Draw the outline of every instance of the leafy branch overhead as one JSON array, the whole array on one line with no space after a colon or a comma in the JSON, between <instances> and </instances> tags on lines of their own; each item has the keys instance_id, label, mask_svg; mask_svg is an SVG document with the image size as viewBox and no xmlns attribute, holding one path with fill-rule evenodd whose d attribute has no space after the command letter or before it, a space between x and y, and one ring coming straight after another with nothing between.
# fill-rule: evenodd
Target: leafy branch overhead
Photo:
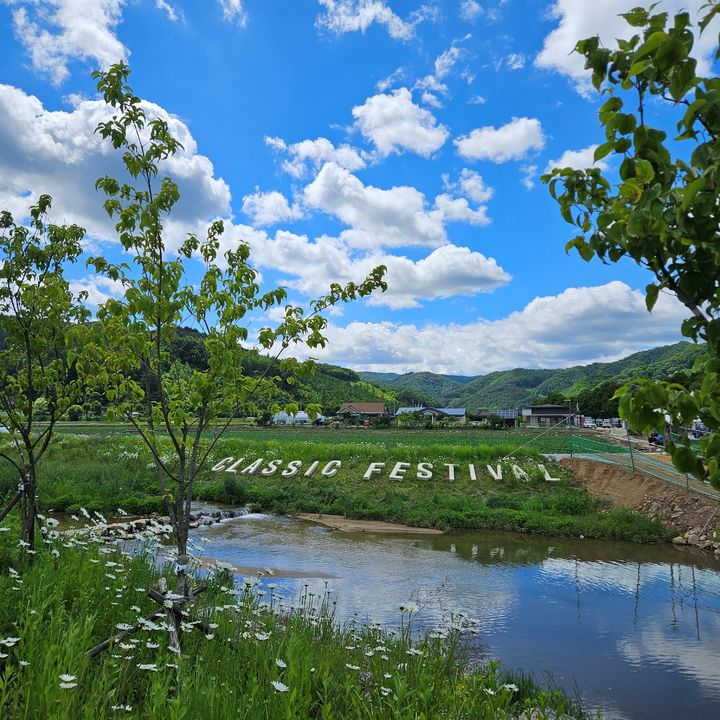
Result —
<instances>
[{"instance_id":1,"label":"leafy branch overhead","mask_svg":"<svg viewBox=\"0 0 720 720\"><path fill-rule=\"evenodd\" d=\"M595 151L595 161L611 157L613 170L561 168L543 177L565 220L579 230L567 245L588 261L596 257L608 264L627 257L648 270L654 278L645 288L647 308L652 311L661 292L672 292L690 313L682 326L682 334L696 342L707 341L707 353L696 363L703 377L700 389L690 393L682 385L664 382L636 381L618 390L621 414L643 430L688 427L697 418L713 431L700 440L701 455L694 454L686 437L673 440L667 446L677 467L720 486L720 249L718 197L720 193L720 78L697 76L697 60L691 55L697 36L720 11L720 2L707 2L699 27L693 27L687 11L672 16L636 7L622 16L638 32L628 40L618 40L615 48L602 47L598 37L581 40L575 50L584 56L595 88L607 97L598 114L606 139ZM671 138L661 126L674 112L676 132Z\"/></svg>"}]
</instances>

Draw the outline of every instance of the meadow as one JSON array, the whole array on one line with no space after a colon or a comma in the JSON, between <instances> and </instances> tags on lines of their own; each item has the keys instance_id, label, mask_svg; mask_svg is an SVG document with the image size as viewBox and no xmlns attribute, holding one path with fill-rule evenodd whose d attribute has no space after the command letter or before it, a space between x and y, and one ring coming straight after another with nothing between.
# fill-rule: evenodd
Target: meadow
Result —
<instances>
[{"instance_id":1,"label":"meadow","mask_svg":"<svg viewBox=\"0 0 720 720\"><path fill-rule=\"evenodd\" d=\"M570 536L625 539L646 542L667 539L669 532L658 523L627 509L606 507L574 484L568 470L552 463L544 463L558 482L546 482L537 463L545 461L536 449L538 436L529 434L467 431L352 431L311 428L282 430L246 430L228 434L214 449L208 470L196 481L195 498L285 514L301 512L336 514L359 519L380 520L448 530L489 528ZM39 473L39 501L42 509L77 513L81 507L112 514L120 507L131 514L163 513L163 501L149 455L135 435L98 433L91 435L65 433L58 436ZM342 467L334 477L323 477L319 472L287 478L278 473L271 476L212 472L210 466L224 457L271 460L301 460L305 469L314 461L340 460ZM0 498L9 495L17 481L8 465L0 465ZM414 466L427 461L437 468L431 479L417 480ZM389 472L395 462L408 462L412 466L401 480L390 480ZM542 436L543 452L557 451L565 436ZM370 462L386 462L385 468L370 478L364 477ZM529 482L515 478L510 465L517 463L527 471ZM493 479L485 466L502 467L503 480ZM455 479L450 481L444 463L456 464ZM467 465L474 464L476 479L471 478Z\"/></svg>"}]
</instances>

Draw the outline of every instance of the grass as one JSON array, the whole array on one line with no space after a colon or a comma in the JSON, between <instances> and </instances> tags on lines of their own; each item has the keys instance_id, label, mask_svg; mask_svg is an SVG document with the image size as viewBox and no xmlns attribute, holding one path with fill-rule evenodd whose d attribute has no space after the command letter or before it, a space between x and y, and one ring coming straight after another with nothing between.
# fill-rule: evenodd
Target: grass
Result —
<instances>
[{"instance_id":1,"label":"grass","mask_svg":"<svg viewBox=\"0 0 720 720\"><path fill-rule=\"evenodd\" d=\"M7 564L15 550L10 533L0 533L0 688L0 716L5 720L93 720L122 717L147 720L325 718L336 720L448 718L468 719L584 717L583 712L558 689L543 689L527 676L506 674L497 664L469 667L457 618L431 634L420 638L412 631L412 609L399 612L399 631L387 633L378 628L352 624L341 627L334 621L330 598L300 597L295 604L258 590L251 582L236 590L229 575L219 572L210 579L208 592L200 596L193 611L214 629L208 637L197 629L184 633L182 657L169 652L167 631L160 621L116 645L93 661L84 651L156 607L144 592L161 574L145 555L127 556L117 550L84 541L54 541L40 552L22 576Z\"/></svg>"},{"instance_id":2,"label":"grass","mask_svg":"<svg viewBox=\"0 0 720 720\"><path fill-rule=\"evenodd\" d=\"M341 460L342 468L334 478L322 477L318 471L310 479L301 474L289 479L281 476L241 475L206 472L196 482L196 498L284 513L315 512L445 529L491 528L536 533L652 542L668 538L668 532L658 522L624 508L608 511L594 502L587 491L574 485L565 469L547 463L552 475L563 478L559 483L546 483L537 464L542 458L530 447L522 447L525 438L509 433L485 433L504 442L469 444L463 431L349 433L313 429L245 432L223 439L213 454L213 462L223 458L301 460L305 469L313 461ZM82 507L112 514L119 506L129 513L163 512L162 499L148 453L133 435L66 435L58 436L41 469L39 479L40 507L76 513ZM18 481L9 464L0 464L0 498L10 494ZM389 468L399 460L413 464L404 480L388 480ZM531 482L515 480L506 456L515 450L514 460L527 469ZM429 461L437 466L432 480L416 480L415 464ZM362 478L370 462L386 461L385 471L369 480ZM503 464L503 481L493 480L485 466ZM442 464L457 463L457 479L450 483ZM469 479L468 463L475 465L478 480Z\"/></svg>"}]
</instances>

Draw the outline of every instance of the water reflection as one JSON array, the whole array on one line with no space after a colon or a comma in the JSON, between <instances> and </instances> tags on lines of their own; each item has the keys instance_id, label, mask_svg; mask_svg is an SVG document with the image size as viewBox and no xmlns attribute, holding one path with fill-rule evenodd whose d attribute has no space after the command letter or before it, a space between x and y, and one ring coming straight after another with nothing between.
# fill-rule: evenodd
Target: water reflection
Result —
<instances>
[{"instance_id":1,"label":"water reflection","mask_svg":"<svg viewBox=\"0 0 720 720\"><path fill-rule=\"evenodd\" d=\"M477 619L483 653L500 658L506 666L533 670L540 677L547 671L571 693L577 686L590 707L603 709L608 718L716 718L720 716L720 574L717 562L700 552L684 548L534 537L509 533L468 533L440 536L392 536L342 533L295 520L261 515L231 520L199 531L208 541L206 554L244 567L278 569L270 581L286 596L296 598L305 582L313 592L322 592L324 581L317 576L336 576L329 581L337 599L337 615L342 621L356 614L363 620L394 624L399 620L399 605L411 602L419 606L418 625L429 629L451 611L460 611Z\"/></svg>"}]
</instances>

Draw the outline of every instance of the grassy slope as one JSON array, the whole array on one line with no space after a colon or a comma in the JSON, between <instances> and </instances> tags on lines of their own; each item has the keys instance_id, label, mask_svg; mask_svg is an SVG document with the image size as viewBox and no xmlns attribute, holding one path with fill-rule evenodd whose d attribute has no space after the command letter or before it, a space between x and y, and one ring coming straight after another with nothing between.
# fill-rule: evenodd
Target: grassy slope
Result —
<instances>
[{"instance_id":1,"label":"grassy slope","mask_svg":"<svg viewBox=\"0 0 720 720\"><path fill-rule=\"evenodd\" d=\"M278 473L269 477L207 472L196 484L196 496L205 499L240 504L287 513L300 511L344 514L350 517L399 522L412 525L447 528L492 528L574 536L603 537L649 541L666 538L666 533L659 524L622 508L605 513L584 490L575 487L566 476L561 483L545 483L537 466L537 451L523 448L515 456L527 469L533 481L527 483L514 480L508 461L503 461L504 481L493 481L485 466L490 462L494 465L527 440L522 434L476 433L472 442L469 433L406 433L398 432L353 434L329 431L242 431L222 441L214 453L214 461L226 456L247 458L248 464L257 458L303 461L303 471L314 461L342 460L342 469L334 478L324 478L317 472L311 477L284 478ZM141 513L162 510L161 492L150 466L150 458L134 436L111 437L66 435L59 438L40 472L40 506L75 512L82 506L111 513L120 507L129 512ZM7 464L0 465L0 497L9 495L17 481ZM388 480L391 465L401 460L413 464L403 481ZM415 465L419 462L434 462L436 470L433 480L416 480ZM561 453L568 438L547 436L539 450ZM370 480L362 479L370 461L386 461L386 471ZM456 481L449 482L443 463L458 463ZM468 463L474 463L478 477L475 482L469 478Z\"/></svg>"},{"instance_id":2,"label":"grassy slope","mask_svg":"<svg viewBox=\"0 0 720 720\"><path fill-rule=\"evenodd\" d=\"M439 401L458 407L466 407L472 410L488 408L513 407L552 392L560 392L572 396L584 389L593 387L608 379L622 380L640 376L654 379L661 379L677 371L689 368L703 349L686 341L675 344L636 353L618 361L559 369L517 369L495 372L477 377L469 382L461 383L449 376L435 375L428 373L414 373L403 375L390 382L384 382L382 378L374 378L372 373L362 373L363 378L380 383L392 390L405 387L436 394Z\"/></svg>"}]
</instances>

